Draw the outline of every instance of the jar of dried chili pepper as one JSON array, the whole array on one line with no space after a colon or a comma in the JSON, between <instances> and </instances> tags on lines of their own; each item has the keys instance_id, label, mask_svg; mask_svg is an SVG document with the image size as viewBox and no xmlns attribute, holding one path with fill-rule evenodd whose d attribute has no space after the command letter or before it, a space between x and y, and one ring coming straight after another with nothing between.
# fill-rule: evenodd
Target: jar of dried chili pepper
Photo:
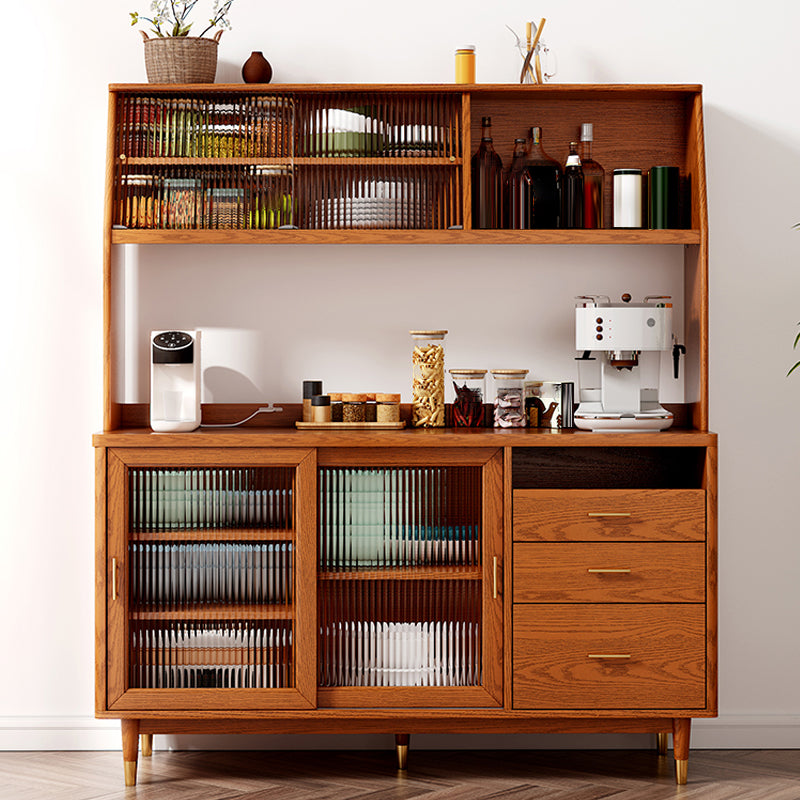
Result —
<instances>
[{"instance_id":1,"label":"jar of dried chili pepper","mask_svg":"<svg viewBox=\"0 0 800 800\"><path fill-rule=\"evenodd\" d=\"M487 370L479 369L449 369L455 392L455 397L452 408L452 418L454 427L484 427L485 421L485 408L484 404L485 392L485 377Z\"/></svg>"}]
</instances>

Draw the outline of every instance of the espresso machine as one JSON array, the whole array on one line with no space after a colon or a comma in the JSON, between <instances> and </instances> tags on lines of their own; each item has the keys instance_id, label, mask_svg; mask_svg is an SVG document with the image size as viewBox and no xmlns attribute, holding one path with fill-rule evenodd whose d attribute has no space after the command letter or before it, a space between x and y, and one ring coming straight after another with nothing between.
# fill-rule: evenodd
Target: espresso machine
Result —
<instances>
[{"instance_id":1,"label":"espresso machine","mask_svg":"<svg viewBox=\"0 0 800 800\"><path fill-rule=\"evenodd\" d=\"M153 331L150 336L151 354L150 425L155 432L188 432L196 429L201 423L200 331Z\"/></svg>"},{"instance_id":2,"label":"espresso machine","mask_svg":"<svg viewBox=\"0 0 800 800\"><path fill-rule=\"evenodd\" d=\"M672 304L669 296L648 296L640 303L631 302L631 295L623 294L621 303L612 302L606 295L585 295L576 298L576 349L584 353L577 360L579 368L578 407L574 416L575 427L590 431L655 432L669 428L673 422L673 414L659 404L659 390L662 352L673 350L675 378L677 378L679 353L686 352L682 345L674 344L672 325Z\"/></svg>"}]
</instances>

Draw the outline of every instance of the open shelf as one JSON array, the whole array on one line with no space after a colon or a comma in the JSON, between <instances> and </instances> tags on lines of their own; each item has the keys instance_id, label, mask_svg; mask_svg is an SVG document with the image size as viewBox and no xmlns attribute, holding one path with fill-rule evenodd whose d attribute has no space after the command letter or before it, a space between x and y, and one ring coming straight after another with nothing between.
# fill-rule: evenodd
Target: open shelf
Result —
<instances>
[{"instance_id":1,"label":"open shelf","mask_svg":"<svg viewBox=\"0 0 800 800\"><path fill-rule=\"evenodd\" d=\"M461 230L397 229L340 230L280 229L265 230L245 229L127 229L115 228L111 234L112 244L387 244L491 244L544 245L548 244L675 245L698 245L701 241L701 231L678 229L673 230L615 229L577 230Z\"/></svg>"}]
</instances>

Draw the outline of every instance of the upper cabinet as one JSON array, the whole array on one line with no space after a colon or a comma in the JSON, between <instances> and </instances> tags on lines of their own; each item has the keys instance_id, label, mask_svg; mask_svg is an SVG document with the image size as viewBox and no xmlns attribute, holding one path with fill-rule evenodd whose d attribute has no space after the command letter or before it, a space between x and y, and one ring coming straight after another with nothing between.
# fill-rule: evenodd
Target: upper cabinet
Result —
<instances>
[{"instance_id":1,"label":"upper cabinet","mask_svg":"<svg viewBox=\"0 0 800 800\"><path fill-rule=\"evenodd\" d=\"M245 86L241 85L185 86L132 85L111 87L109 177L114 187L107 208L113 243L178 242L538 242L699 243L705 227L705 183L703 157L701 94L698 86L484 85L466 87L453 85ZM532 125L542 127L544 150L563 164L569 142L578 138L582 122L595 122L594 158L605 168L606 230L472 231L470 156L480 139L481 118L492 117L495 148L508 165L515 138L526 137ZM649 169L659 164L680 167L684 200L682 228L670 230L611 230L612 171L619 168Z\"/></svg>"}]
</instances>

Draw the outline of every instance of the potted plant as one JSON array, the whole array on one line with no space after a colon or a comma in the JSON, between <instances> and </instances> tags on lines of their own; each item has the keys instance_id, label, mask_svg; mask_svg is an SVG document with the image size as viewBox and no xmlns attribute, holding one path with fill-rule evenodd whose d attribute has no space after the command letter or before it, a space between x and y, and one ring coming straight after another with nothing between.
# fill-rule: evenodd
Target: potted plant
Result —
<instances>
[{"instance_id":1,"label":"potted plant","mask_svg":"<svg viewBox=\"0 0 800 800\"><path fill-rule=\"evenodd\" d=\"M234 0L214 0L212 13L205 28L196 36L188 36L194 23L188 19L199 0L152 0L150 8L151 16L144 16L130 11L131 25L148 22L153 38L140 29L144 41L145 63L148 81L152 83L214 83L216 71L218 43L224 28L230 29L228 14ZM217 29L212 39L203 36L213 29Z\"/></svg>"}]
</instances>

